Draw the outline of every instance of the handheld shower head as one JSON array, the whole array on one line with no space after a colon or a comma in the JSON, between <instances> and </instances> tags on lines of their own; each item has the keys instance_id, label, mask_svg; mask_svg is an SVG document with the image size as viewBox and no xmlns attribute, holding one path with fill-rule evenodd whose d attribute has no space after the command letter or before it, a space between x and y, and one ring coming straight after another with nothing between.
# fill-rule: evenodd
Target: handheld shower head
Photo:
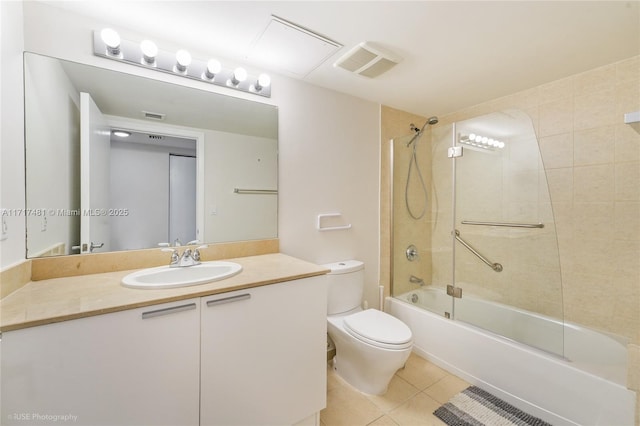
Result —
<instances>
[{"instance_id":1,"label":"handheld shower head","mask_svg":"<svg viewBox=\"0 0 640 426\"><path fill-rule=\"evenodd\" d=\"M412 122L410 125L410 129L416 132L416 133L407 144L406 146L408 147L421 136L427 125L433 125L437 124L439 120L437 116L433 116L428 118L424 125L419 130Z\"/></svg>"}]
</instances>

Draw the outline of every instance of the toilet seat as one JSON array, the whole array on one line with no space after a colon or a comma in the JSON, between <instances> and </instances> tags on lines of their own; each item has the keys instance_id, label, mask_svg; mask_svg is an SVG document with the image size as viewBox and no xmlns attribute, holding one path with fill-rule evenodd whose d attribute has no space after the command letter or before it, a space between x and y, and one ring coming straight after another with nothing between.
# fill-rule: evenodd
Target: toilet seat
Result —
<instances>
[{"instance_id":1,"label":"toilet seat","mask_svg":"<svg viewBox=\"0 0 640 426\"><path fill-rule=\"evenodd\" d=\"M374 309L369 309L345 317L343 323L345 331L355 338L359 340L377 347L399 350L408 348L412 346L412 333L408 326L401 321L394 317L381 311Z\"/></svg>"}]
</instances>

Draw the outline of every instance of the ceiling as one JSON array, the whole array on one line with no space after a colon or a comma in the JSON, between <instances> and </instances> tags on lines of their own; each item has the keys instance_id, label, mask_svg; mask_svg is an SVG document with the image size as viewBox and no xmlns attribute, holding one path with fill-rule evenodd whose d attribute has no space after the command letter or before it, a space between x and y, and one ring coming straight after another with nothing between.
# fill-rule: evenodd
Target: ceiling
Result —
<instances>
[{"instance_id":1,"label":"ceiling","mask_svg":"<svg viewBox=\"0 0 640 426\"><path fill-rule=\"evenodd\" d=\"M151 38L170 40L180 46L242 63L257 70L271 68L272 72L300 79L310 83L424 116L442 115L489 100L640 54L640 1L390 1L151 1L50 1L46 3L111 23L117 29L132 29ZM270 22L273 14L341 44L343 47L306 75L302 76L249 59L252 47ZM374 43L402 58L399 64L387 72L373 79L354 74L332 65L338 58L358 44L364 41Z\"/></svg>"}]
</instances>

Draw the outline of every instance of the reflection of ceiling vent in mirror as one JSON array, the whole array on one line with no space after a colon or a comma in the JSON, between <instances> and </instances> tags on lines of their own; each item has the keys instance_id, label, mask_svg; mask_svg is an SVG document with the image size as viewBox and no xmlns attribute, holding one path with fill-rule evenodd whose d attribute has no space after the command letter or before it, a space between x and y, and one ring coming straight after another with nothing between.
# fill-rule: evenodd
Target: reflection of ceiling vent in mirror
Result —
<instances>
[{"instance_id":1,"label":"reflection of ceiling vent in mirror","mask_svg":"<svg viewBox=\"0 0 640 426\"><path fill-rule=\"evenodd\" d=\"M164 137L160 135L156 135L150 134L148 136L149 139L156 140L162 140L163 138Z\"/></svg>"},{"instance_id":2,"label":"reflection of ceiling vent in mirror","mask_svg":"<svg viewBox=\"0 0 640 426\"><path fill-rule=\"evenodd\" d=\"M164 120L165 116L166 115L161 113L157 113L146 111L142 111L144 118L148 119L159 120Z\"/></svg>"},{"instance_id":3,"label":"reflection of ceiling vent in mirror","mask_svg":"<svg viewBox=\"0 0 640 426\"><path fill-rule=\"evenodd\" d=\"M374 46L368 42L362 42L349 51L334 63L334 67L340 67L348 71L371 78L377 77L399 63L402 59L380 47Z\"/></svg>"}]
</instances>

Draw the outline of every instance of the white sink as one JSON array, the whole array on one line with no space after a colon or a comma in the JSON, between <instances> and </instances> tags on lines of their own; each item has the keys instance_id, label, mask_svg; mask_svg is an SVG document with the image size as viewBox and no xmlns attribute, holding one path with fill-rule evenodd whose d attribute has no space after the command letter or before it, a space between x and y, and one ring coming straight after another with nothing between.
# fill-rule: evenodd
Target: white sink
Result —
<instances>
[{"instance_id":1,"label":"white sink","mask_svg":"<svg viewBox=\"0 0 640 426\"><path fill-rule=\"evenodd\" d=\"M208 261L197 265L185 267L172 267L166 266L146 269L134 272L126 276L122 279L121 284L126 287L141 289L157 289L172 288L196 285L221 280L235 275L242 271L242 266L234 262L218 261Z\"/></svg>"}]
</instances>

